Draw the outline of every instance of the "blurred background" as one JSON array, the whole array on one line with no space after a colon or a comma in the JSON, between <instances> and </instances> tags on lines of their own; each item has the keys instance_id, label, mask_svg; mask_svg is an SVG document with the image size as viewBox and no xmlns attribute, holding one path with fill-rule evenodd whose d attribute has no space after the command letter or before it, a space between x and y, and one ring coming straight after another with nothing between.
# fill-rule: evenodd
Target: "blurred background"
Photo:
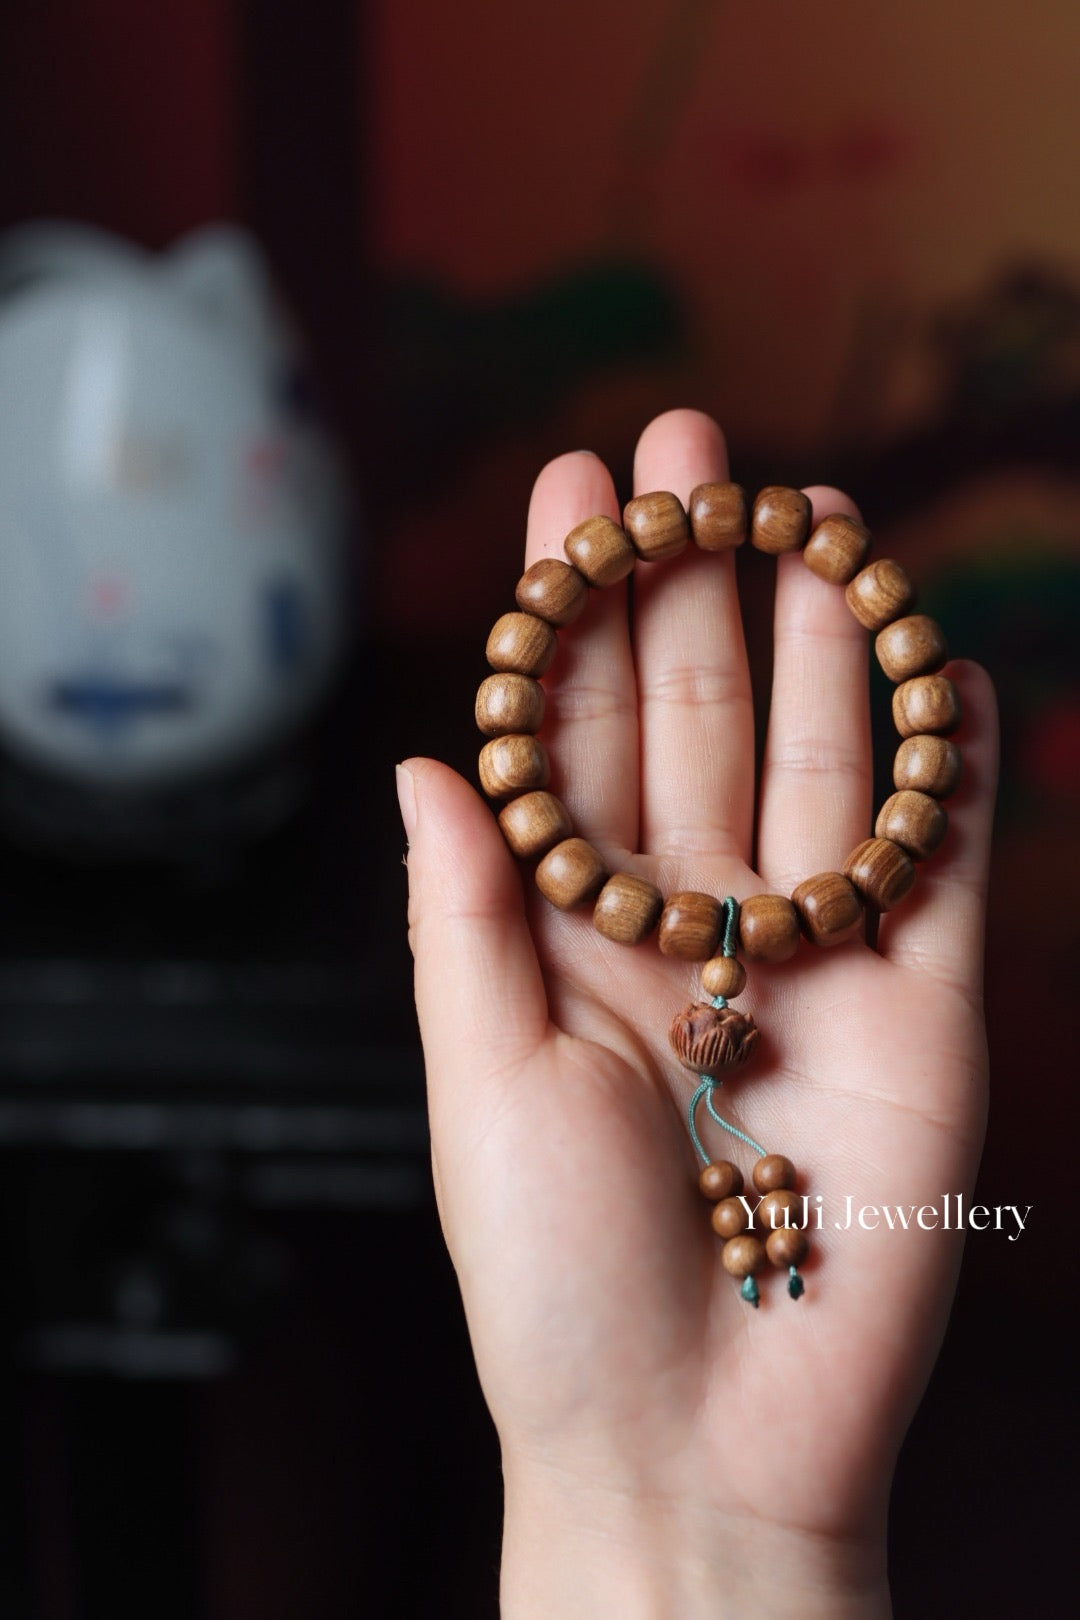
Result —
<instances>
[{"instance_id":1,"label":"blurred background","mask_svg":"<svg viewBox=\"0 0 1080 1620\"><path fill-rule=\"evenodd\" d=\"M0 13L0 231L41 219L84 223L156 254L211 223L241 226L289 318L238 361L250 434L238 464L213 474L230 494L219 551L189 564L210 601L242 551L248 591L282 668L308 652L322 672L298 702L156 778L119 770L126 734L189 701L173 679L116 665L117 625L138 620L142 563L119 564L98 504L94 545L68 505L82 575L40 618L76 662L54 680L50 725L95 739L101 769L19 732L20 669L0 674L0 1144L3 1160L4 1370L0 1393L0 1594L5 1615L71 1620L129 1611L211 1620L495 1615L499 1472L430 1198L391 765L417 751L475 768L471 702L489 622L511 601L531 480L547 456L586 445L609 460L626 495L635 435L657 410L692 403L722 420L741 483L831 481L851 489L884 552L903 559L957 651L987 663L1001 687L1005 753L987 966L996 1102L979 1190L982 1201L1034 1205L1023 1239L973 1238L946 1347L901 1461L890 1549L898 1616L1024 1619L1070 1614L1064 1523L1073 1467L1065 1369L1072 1270L1059 1230L1066 1206L1045 1152L1074 1126L1072 1035L1080 924L1080 681L1073 632L1080 606L1080 175L1075 84L1080 18L1067 0L911 0L903 7L641 0L514 7L421 0L9 0ZM187 475L201 407L177 396L169 432L124 464L152 521ZM0 399L16 440L43 370L3 366L8 341L46 278L0 280ZM317 561L327 617L308 616L250 549L260 535ZM761 700L767 702L770 568L742 559ZM4 598L53 512L18 526L15 494L0 519ZM303 443L324 456L310 484L294 481ZM160 290L161 259L141 259L126 272ZM875 693L884 767L891 733L883 683ZM34 446L0 468L22 492ZM325 526L307 520L332 485Z\"/></svg>"}]
</instances>

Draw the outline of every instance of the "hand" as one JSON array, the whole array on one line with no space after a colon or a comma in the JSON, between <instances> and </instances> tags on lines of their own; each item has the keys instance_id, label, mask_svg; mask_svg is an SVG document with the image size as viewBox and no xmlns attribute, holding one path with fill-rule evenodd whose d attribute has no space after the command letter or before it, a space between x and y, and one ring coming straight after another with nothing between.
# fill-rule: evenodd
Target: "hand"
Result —
<instances>
[{"instance_id":1,"label":"hand","mask_svg":"<svg viewBox=\"0 0 1080 1620\"><path fill-rule=\"evenodd\" d=\"M666 1036L673 1013L696 994L696 972L646 945L621 948L593 931L588 912L560 914L524 885L489 810L462 780L434 761L412 760L402 770L417 1001L427 1063L435 1180L444 1232L460 1281L481 1381L502 1443L507 1496L502 1597L506 1616L839 1616L885 1614L884 1519L894 1458L939 1346L961 1254L956 1232L859 1228L862 1206L941 1206L942 1194L971 1191L982 1139L986 1072L980 993L983 913L995 765L993 692L981 669L950 665L964 704L964 783L949 804L950 834L902 906L882 919L877 944L801 950L780 968L752 964L740 1005L764 1032L754 1060L718 1093L721 1110L769 1149L792 1157L825 1225L811 1235L805 1298L790 1302L780 1272L761 1277L762 1308L751 1309L722 1267L683 1121L695 1078L676 1063ZM592 594L583 616L565 631L546 688L554 790L611 867L649 875L663 892L788 893L804 878L839 866L873 824L865 636L836 587L816 579L796 555L778 561L773 691L763 772L755 803L751 694L731 555L704 555L691 545L677 559L637 568L631 634L622 586ZM724 440L709 418L682 410L654 420L637 445L635 490L672 489L685 500L695 483L728 477ZM566 531L594 512L620 513L603 463L582 452L552 462L536 481L525 560L559 553ZM705 1122L712 1154L751 1168L754 1155ZM812 489L814 517L855 508L836 490Z\"/></svg>"}]
</instances>

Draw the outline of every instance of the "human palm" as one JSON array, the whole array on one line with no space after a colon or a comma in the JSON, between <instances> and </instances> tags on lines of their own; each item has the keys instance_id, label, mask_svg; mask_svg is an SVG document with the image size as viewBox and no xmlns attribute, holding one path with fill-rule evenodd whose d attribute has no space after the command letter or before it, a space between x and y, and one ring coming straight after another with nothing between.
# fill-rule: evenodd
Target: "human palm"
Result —
<instances>
[{"instance_id":1,"label":"human palm","mask_svg":"<svg viewBox=\"0 0 1080 1620\"><path fill-rule=\"evenodd\" d=\"M791 1303L779 1275L761 1279L760 1311L741 1301L696 1188L684 1112L696 1079L676 1063L666 1036L674 1011L697 995L694 970L644 946L630 950L596 934L586 913L560 914L522 886L489 812L457 776L432 762L409 763L411 915L440 1211L463 1293L481 1379L502 1442L511 1497L518 1479L531 1502L564 1492L608 1524L614 1503L647 1503L720 1546L725 1535L795 1537L802 1545L878 1548L892 1459L938 1347L959 1257L955 1232L860 1228L863 1206L940 1207L943 1193L969 1190L981 1144L985 1065L979 998L982 905L993 779L992 696L981 670L952 667L965 699L965 786L951 804L951 835L902 908L882 920L875 949L861 941L752 969L741 1001L763 1031L754 1059L717 1093L721 1111L764 1146L794 1159L814 1214L804 1299ZM686 551L677 560L638 567L630 631L622 587L593 595L582 618L567 630L546 686L555 790L611 867L651 877L663 892L788 893L804 877L839 866L872 821L865 637L836 591L791 558L779 562L772 705L762 778L755 805L751 696L731 558ZM636 489L670 488L685 499L694 484L728 476L722 439L708 418L676 411L652 423L637 448ZM609 476L596 457L574 454L545 468L532 496L526 562L559 550L566 531L593 512L619 513ZM706 1121L709 1148L750 1168L754 1155ZM835 491L815 490L815 515L854 509Z\"/></svg>"}]
</instances>

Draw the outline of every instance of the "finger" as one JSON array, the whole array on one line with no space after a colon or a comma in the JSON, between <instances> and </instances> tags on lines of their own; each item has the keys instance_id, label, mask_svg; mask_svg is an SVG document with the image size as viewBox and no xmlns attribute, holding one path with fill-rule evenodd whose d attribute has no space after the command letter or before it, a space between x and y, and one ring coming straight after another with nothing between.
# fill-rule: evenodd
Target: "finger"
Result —
<instances>
[{"instance_id":1,"label":"finger","mask_svg":"<svg viewBox=\"0 0 1080 1620\"><path fill-rule=\"evenodd\" d=\"M582 615L560 634L559 651L544 681L548 702L545 736L550 735L554 791L565 800L577 829L608 855L636 849L638 837L638 749L637 700L628 629L626 588L622 584L591 592ZM529 510L526 549L526 566L545 556L564 557L563 541L572 528L592 515L621 516L612 480L604 464L589 452L577 452L559 457L544 468L534 486Z\"/></svg>"},{"instance_id":2,"label":"finger","mask_svg":"<svg viewBox=\"0 0 1080 1620\"><path fill-rule=\"evenodd\" d=\"M751 688L738 600L733 552L709 555L691 544L675 563L639 564L635 576L634 648L639 693L642 767L641 848L657 854L733 853L749 858L753 805L753 716ZM725 440L714 420L696 411L678 410L655 419L643 433L635 454L635 493L671 489L685 504L697 483L726 481L729 472Z\"/></svg>"},{"instance_id":3,"label":"finger","mask_svg":"<svg viewBox=\"0 0 1080 1620\"><path fill-rule=\"evenodd\" d=\"M868 835L872 805L872 776L866 633L847 608L843 591L815 576L798 555L779 558L776 588L773 685L761 788L758 853L758 869L770 885L787 894L806 877L841 866L854 845ZM807 489L813 503L813 522L835 512L858 517L854 504L835 489Z\"/></svg>"},{"instance_id":4,"label":"finger","mask_svg":"<svg viewBox=\"0 0 1080 1620\"><path fill-rule=\"evenodd\" d=\"M877 947L891 962L931 974L938 982L952 982L971 998L981 994L983 939L993 812L998 770L998 731L995 695L989 676L979 665L956 661L945 668L960 692L963 719L955 737L963 759L961 785L948 802L949 830L939 855L919 868L917 885L902 907L882 918Z\"/></svg>"}]
</instances>

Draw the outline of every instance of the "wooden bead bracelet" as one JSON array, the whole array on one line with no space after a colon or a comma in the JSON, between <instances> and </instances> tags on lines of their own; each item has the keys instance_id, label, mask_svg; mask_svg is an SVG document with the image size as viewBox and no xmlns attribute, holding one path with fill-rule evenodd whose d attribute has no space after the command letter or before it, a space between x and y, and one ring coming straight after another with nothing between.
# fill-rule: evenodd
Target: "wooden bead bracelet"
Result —
<instances>
[{"instance_id":1,"label":"wooden bead bracelet","mask_svg":"<svg viewBox=\"0 0 1080 1620\"><path fill-rule=\"evenodd\" d=\"M755 1277L767 1261L788 1272L791 1297L804 1293L798 1269L807 1252L792 1161L766 1151L715 1111L713 1093L721 1077L746 1063L759 1038L753 1018L727 1005L744 990L746 974L736 952L754 962L781 963L794 956L801 936L821 947L840 945L861 932L867 906L884 913L899 904L915 885L916 864L936 852L948 828L942 801L954 791L960 774L960 752L949 737L961 720L958 693L941 670L947 659L945 639L933 618L913 612L914 590L901 564L888 558L868 563L870 533L858 520L837 513L811 527L811 503L801 491L772 485L759 493L748 522L751 545L774 556L797 551L820 578L845 587L847 605L860 624L875 634L878 661L895 686L891 712L902 741L894 761L894 792L879 810L872 837L859 842L840 871L824 871L801 882L789 897L759 893L739 902L690 891L664 897L654 883L628 872L610 873L600 852L575 833L567 809L547 788L551 765L538 733L544 720L545 694L540 681L555 656L558 631L579 617L590 591L626 579L638 560L657 561L677 554L691 541L708 553L739 547L747 537L747 502L741 486L708 482L693 490L687 508L667 490L638 496L625 506L622 526L606 516L594 516L572 529L564 544L567 561L545 557L527 569L516 587L517 610L498 618L485 649L494 673L481 682L476 702L477 727L489 738L480 753L479 774L484 793L503 804L497 820L514 855L535 862L535 884L561 910L592 904L595 929L618 943L637 944L656 931L663 955L702 962L701 985L709 1000L693 1002L674 1018L669 1037L679 1061L700 1078L686 1118L701 1170L699 1189L713 1205L711 1222L723 1242L722 1263L742 1284L742 1297L758 1305ZM761 1200L752 1216L739 1169L726 1159L712 1163L695 1126L702 1103L713 1120L758 1153L752 1180ZM749 1230L755 1215L771 1228L764 1243Z\"/></svg>"}]
</instances>

